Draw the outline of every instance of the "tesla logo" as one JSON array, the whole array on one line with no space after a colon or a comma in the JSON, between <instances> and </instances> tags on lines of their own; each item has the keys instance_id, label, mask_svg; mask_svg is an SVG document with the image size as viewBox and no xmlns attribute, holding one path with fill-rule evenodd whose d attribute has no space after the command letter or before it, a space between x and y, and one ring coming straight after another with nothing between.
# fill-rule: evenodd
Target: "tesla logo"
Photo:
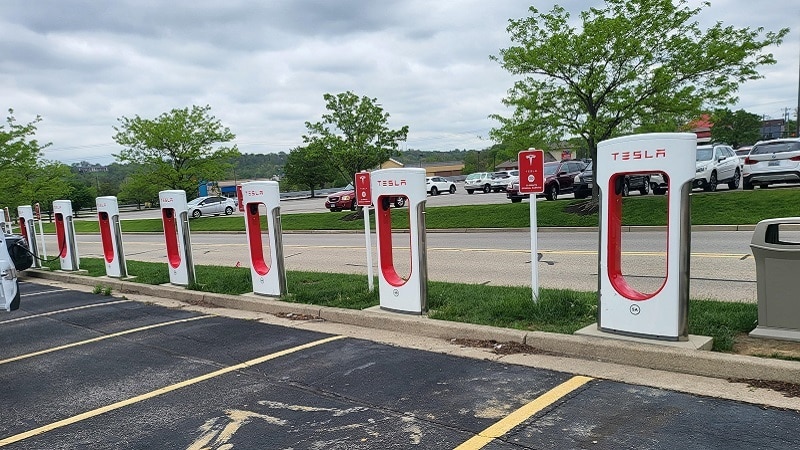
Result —
<instances>
[{"instance_id":1,"label":"tesla logo","mask_svg":"<svg viewBox=\"0 0 800 450\"><path fill-rule=\"evenodd\" d=\"M654 152L650 150L639 151L641 150L634 151L612 152L612 159L615 161L620 160L624 161L631 160L639 160L646 159L663 158L667 156L665 149L656 149Z\"/></svg>"},{"instance_id":2,"label":"tesla logo","mask_svg":"<svg viewBox=\"0 0 800 450\"><path fill-rule=\"evenodd\" d=\"M533 164L533 160L537 157L536 156L535 154L528 154L525 156L528 161L528 162L531 166Z\"/></svg>"},{"instance_id":3,"label":"tesla logo","mask_svg":"<svg viewBox=\"0 0 800 450\"><path fill-rule=\"evenodd\" d=\"M407 181L404 179L400 179L402 180L376 180L376 182L379 186L388 187L399 186L403 186L407 185Z\"/></svg>"},{"instance_id":4,"label":"tesla logo","mask_svg":"<svg viewBox=\"0 0 800 450\"><path fill-rule=\"evenodd\" d=\"M97 207L101 208L105 208L107 205L104 203L97 203Z\"/></svg>"},{"instance_id":5,"label":"tesla logo","mask_svg":"<svg viewBox=\"0 0 800 450\"><path fill-rule=\"evenodd\" d=\"M361 175L360 177L359 175L360 182L363 183L364 183L367 177L363 175Z\"/></svg>"}]
</instances>

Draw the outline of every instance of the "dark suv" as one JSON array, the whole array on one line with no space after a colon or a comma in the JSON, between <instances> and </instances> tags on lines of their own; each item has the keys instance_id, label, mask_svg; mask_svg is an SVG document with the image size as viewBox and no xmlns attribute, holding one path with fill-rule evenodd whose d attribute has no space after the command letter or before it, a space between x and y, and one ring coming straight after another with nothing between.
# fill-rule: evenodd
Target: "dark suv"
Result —
<instances>
[{"instance_id":1,"label":"dark suv","mask_svg":"<svg viewBox=\"0 0 800 450\"><path fill-rule=\"evenodd\" d=\"M591 162L580 174L575 177L574 195L576 199L583 199L591 196L593 185L593 164ZM650 191L650 179L649 175L643 174L632 174L630 175L625 175L625 178L622 193L623 196L628 196L631 191L635 190L639 191L642 195L647 195Z\"/></svg>"},{"instance_id":2,"label":"dark suv","mask_svg":"<svg viewBox=\"0 0 800 450\"><path fill-rule=\"evenodd\" d=\"M559 194L568 194L574 192L574 179L586 166L585 162L574 160L563 160L565 161L546 163L544 164L545 188L544 193L539 195L544 197L548 200L556 200ZM506 189L507 198L513 203L521 202L523 198L529 198L529 194L524 194L519 192L519 181L517 180L510 184Z\"/></svg>"}]
</instances>

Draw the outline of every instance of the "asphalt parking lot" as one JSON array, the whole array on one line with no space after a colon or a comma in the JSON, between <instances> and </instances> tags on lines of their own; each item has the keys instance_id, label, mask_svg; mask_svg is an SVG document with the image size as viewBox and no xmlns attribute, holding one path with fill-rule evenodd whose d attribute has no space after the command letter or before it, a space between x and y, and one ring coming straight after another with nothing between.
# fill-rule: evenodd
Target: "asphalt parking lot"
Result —
<instances>
[{"instance_id":1,"label":"asphalt parking lot","mask_svg":"<svg viewBox=\"0 0 800 450\"><path fill-rule=\"evenodd\" d=\"M0 446L17 449L93 448L248 449L324 449L420 448L509 449L532 448L663 449L800 448L800 412L486 360L473 359L382 344L363 339L202 313L24 281L21 310L0 316Z\"/></svg>"}]
</instances>

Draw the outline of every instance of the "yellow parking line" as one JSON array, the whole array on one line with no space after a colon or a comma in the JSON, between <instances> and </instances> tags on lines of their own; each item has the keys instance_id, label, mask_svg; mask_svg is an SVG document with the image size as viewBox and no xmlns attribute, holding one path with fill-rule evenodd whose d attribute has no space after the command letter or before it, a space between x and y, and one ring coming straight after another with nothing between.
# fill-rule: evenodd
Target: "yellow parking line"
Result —
<instances>
[{"instance_id":1,"label":"yellow parking line","mask_svg":"<svg viewBox=\"0 0 800 450\"><path fill-rule=\"evenodd\" d=\"M119 332L72 343L18 356L2 360L0 360L0 365L33 357L79 346L112 338L166 326L214 317L211 314L189 318L160 323Z\"/></svg>"},{"instance_id":2,"label":"yellow parking line","mask_svg":"<svg viewBox=\"0 0 800 450\"><path fill-rule=\"evenodd\" d=\"M152 398L234 371L248 368L276 358L347 337L343 335L337 335L308 343L260 357L215 371L178 383L134 397L73 416L26 432L0 439L0 447L4 446L56 429L69 425Z\"/></svg>"},{"instance_id":3,"label":"yellow parking line","mask_svg":"<svg viewBox=\"0 0 800 450\"><path fill-rule=\"evenodd\" d=\"M92 308L100 306L112 305L122 303L131 302L131 300L117 300L119 301L103 302L80 306L58 310L37 314L25 316L8 320L0 321L0 325L1 324L16 322L21 321L63 313L86 309Z\"/></svg>"},{"instance_id":4,"label":"yellow parking line","mask_svg":"<svg viewBox=\"0 0 800 450\"><path fill-rule=\"evenodd\" d=\"M551 405L560 399L592 380L592 378L583 376L575 376L554 388L513 412L504 418L484 430L477 435L458 446L455 450L474 450L482 448L488 444L493 440L502 436L518 425L546 407Z\"/></svg>"}]
</instances>

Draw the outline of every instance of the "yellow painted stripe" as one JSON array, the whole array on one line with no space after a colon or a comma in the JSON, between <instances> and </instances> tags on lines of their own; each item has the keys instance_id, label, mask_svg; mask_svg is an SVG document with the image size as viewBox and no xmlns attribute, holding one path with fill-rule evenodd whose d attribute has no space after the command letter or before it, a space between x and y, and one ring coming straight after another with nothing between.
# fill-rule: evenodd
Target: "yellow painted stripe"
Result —
<instances>
[{"instance_id":1,"label":"yellow painted stripe","mask_svg":"<svg viewBox=\"0 0 800 450\"><path fill-rule=\"evenodd\" d=\"M171 325L209 318L215 316L209 315L204 315L190 318L159 323L106 335L104 335L89 339L51 348L6 359L0 361L0 365L29 358L59 351L87 344L105 340L117 337L140 332Z\"/></svg>"},{"instance_id":2,"label":"yellow painted stripe","mask_svg":"<svg viewBox=\"0 0 800 450\"><path fill-rule=\"evenodd\" d=\"M264 362L346 337L343 334L322 339L270 354L212 372L144 394L79 414L26 432L0 439L0 447L4 446L50 431L91 418L149 399L235 371L248 368Z\"/></svg>"},{"instance_id":3,"label":"yellow painted stripe","mask_svg":"<svg viewBox=\"0 0 800 450\"><path fill-rule=\"evenodd\" d=\"M513 412L509 415L481 432L477 435L458 446L455 450L474 450L482 448L488 444L493 440L502 436L521 423L543 409L551 405L568 394L592 380L592 378L583 376L575 376Z\"/></svg>"},{"instance_id":4,"label":"yellow painted stripe","mask_svg":"<svg viewBox=\"0 0 800 450\"><path fill-rule=\"evenodd\" d=\"M131 300L117 300L119 301L104 302L91 304L42 313L1 321L0 324L16 322L37 318L49 316L63 313L75 311L92 308L100 306L113 305L115 304L131 302Z\"/></svg>"}]
</instances>

